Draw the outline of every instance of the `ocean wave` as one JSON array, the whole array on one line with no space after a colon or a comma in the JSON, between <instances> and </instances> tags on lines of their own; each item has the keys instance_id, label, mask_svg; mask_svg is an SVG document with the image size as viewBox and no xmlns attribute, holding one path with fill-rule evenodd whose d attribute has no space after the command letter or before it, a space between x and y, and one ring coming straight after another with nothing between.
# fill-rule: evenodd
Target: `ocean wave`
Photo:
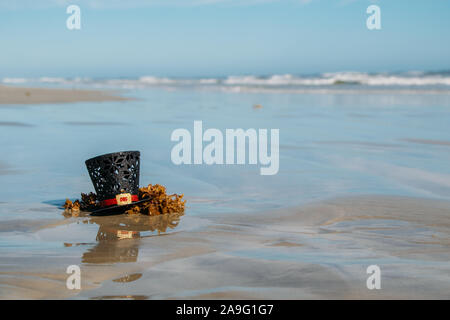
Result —
<instances>
[{"instance_id":1,"label":"ocean wave","mask_svg":"<svg viewBox=\"0 0 450 320\"><path fill-rule=\"evenodd\" d=\"M9 84L19 84L28 82L28 79L24 78L3 78L2 81L2 83Z\"/></svg>"},{"instance_id":2,"label":"ocean wave","mask_svg":"<svg viewBox=\"0 0 450 320\"><path fill-rule=\"evenodd\" d=\"M149 75L136 78L118 78L106 79L47 77L33 78L4 78L0 81L5 84L16 84L33 83L71 85L85 85L99 87L140 88L159 86L168 86L172 87L183 86L218 87L238 91L242 88L248 87L251 88L292 88L302 89L309 87L350 86L354 86L358 85L370 87L411 87L450 86L450 72L417 72L412 71L403 73L383 73L373 74L358 72L346 72L324 73L319 75L301 76L288 74L264 76L248 75L237 75L220 78L180 78L158 77Z\"/></svg>"},{"instance_id":3,"label":"ocean wave","mask_svg":"<svg viewBox=\"0 0 450 320\"><path fill-rule=\"evenodd\" d=\"M243 76L231 76L225 79L223 83L230 85L246 85L269 86L325 86L345 84L375 86L419 86L442 85L450 86L450 76L439 74L407 73L403 75L387 74L372 74L353 72L341 72L337 73L325 73L318 76L295 76L290 74L280 75L273 75L269 77Z\"/></svg>"}]
</instances>

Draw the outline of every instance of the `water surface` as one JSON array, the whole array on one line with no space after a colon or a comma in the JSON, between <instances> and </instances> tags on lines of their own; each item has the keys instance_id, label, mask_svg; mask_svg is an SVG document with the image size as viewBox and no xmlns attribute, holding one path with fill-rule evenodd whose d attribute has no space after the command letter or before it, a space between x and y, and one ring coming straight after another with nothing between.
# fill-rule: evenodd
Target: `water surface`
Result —
<instances>
[{"instance_id":1,"label":"water surface","mask_svg":"<svg viewBox=\"0 0 450 320\"><path fill-rule=\"evenodd\" d=\"M448 210L447 202L450 198L450 95L446 93L415 92L411 95L393 90L382 93L352 86L349 92L282 93L265 90L230 91L213 88L150 86L125 88L120 84L122 94L137 100L115 102L0 106L0 147L0 297L37 298L73 297L86 298L291 298L376 297L448 298L450 284ZM119 239L116 232L130 221L96 220L86 216L65 217L59 207L67 197L76 199L81 192L94 191L83 162L92 156L122 150L141 150L141 185L159 183L165 185L170 193L184 193L188 201L186 213L173 228L138 230L143 223L133 223L129 239ZM256 165L198 166L172 164L170 134L177 128L193 129L193 120L202 120L204 129L280 128L280 169L276 176L261 176ZM366 267L378 263L386 276L385 285L378 295L365 288ZM81 265L83 274L83 290L76 292L65 289L66 269L69 264ZM108 229L112 239L102 239L97 236L102 228ZM359 212L347 219L353 209Z\"/></svg>"}]
</instances>

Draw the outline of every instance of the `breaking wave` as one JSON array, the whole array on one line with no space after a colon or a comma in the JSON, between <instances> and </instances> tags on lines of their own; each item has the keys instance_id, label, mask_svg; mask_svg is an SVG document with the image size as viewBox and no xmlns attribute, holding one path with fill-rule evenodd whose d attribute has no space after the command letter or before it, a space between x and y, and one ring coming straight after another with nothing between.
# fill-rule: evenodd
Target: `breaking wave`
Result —
<instances>
[{"instance_id":1,"label":"breaking wave","mask_svg":"<svg viewBox=\"0 0 450 320\"><path fill-rule=\"evenodd\" d=\"M317 75L306 75L302 76L289 74L265 76L246 75L240 76L231 76L220 78L172 78L166 77L144 76L137 78L125 78L107 79L46 77L34 78L4 78L0 81L4 84L19 85L24 84L78 86L128 88L141 88L161 86L166 87L189 87L209 88L235 92L242 92L259 90L280 91L301 91L315 88L320 89L339 90L344 88L357 90L361 87L369 88L392 88L414 90L418 88L433 89L442 89L446 91L450 89L450 71L443 72L416 72L394 73L378 73L374 74L358 72L345 72L325 73Z\"/></svg>"}]
</instances>

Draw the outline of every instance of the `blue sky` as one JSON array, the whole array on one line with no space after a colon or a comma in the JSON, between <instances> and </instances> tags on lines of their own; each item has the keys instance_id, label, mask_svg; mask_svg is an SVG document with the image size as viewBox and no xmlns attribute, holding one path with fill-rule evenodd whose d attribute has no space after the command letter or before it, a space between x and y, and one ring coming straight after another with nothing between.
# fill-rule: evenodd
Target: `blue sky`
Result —
<instances>
[{"instance_id":1,"label":"blue sky","mask_svg":"<svg viewBox=\"0 0 450 320\"><path fill-rule=\"evenodd\" d=\"M0 0L0 77L34 77L38 76L87 77L132 77L146 75L181 77L205 77L248 74L264 75L285 73L298 74L344 71L361 71L372 72L422 70L450 70L450 1L446 0L278 0L153 0L146 1L138 0L120 1L116 0L52 1L9 1ZM382 30L370 31L366 28L366 9L372 3L381 7ZM81 9L81 30L71 31L66 28L66 9L69 4L78 4Z\"/></svg>"}]
</instances>

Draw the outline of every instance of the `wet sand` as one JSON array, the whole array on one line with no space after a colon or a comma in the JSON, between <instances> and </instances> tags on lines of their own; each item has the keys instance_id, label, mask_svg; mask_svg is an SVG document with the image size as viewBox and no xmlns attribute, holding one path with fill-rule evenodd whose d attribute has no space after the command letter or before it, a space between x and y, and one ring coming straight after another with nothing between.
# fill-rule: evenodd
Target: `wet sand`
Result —
<instances>
[{"instance_id":1,"label":"wet sand","mask_svg":"<svg viewBox=\"0 0 450 320\"><path fill-rule=\"evenodd\" d=\"M104 101L120 101L131 100L128 98L122 97L117 95L113 92L96 90L64 89L34 88L8 87L0 85L0 104L31 104L54 103L63 103L93 101L99 102Z\"/></svg>"},{"instance_id":2,"label":"wet sand","mask_svg":"<svg viewBox=\"0 0 450 320\"><path fill-rule=\"evenodd\" d=\"M436 145L445 146L450 146L450 141L433 140L427 139L403 139L404 141L413 143L422 144Z\"/></svg>"},{"instance_id":3,"label":"wet sand","mask_svg":"<svg viewBox=\"0 0 450 320\"><path fill-rule=\"evenodd\" d=\"M4 175L8 175L13 174L20 173L20 171L12 167L11 166L0 161L0 176Z\"/></svg>"},{"instance_id":4,"label":"wet sand","mask_svg":"<svg viewBox=\"0 0 450 320\"><path fill-rule=\"evenodd\" d=\"M39 298L130 299L341 299L380 299L384 298L431 299L450 299L450 202L446 201L394 196L354 196L318 202L296 208L258 213L203 216L161 217L91 217L83 215L33 223L29 221L10 221L8 227L1 231L18 241L33 240L35 247L26 252L3 251L0 266L0 298L34 299ZM67 290L65 269L73 263L81 267L81 290ZM381 270L381 290L366 289L367 266L377 264Z\"/></svg>"},{"instance_id":5,"label":"wet sand","mask_svg":"<svg viewBox=\"0 0 450 320\"><path fill-rule=\"evenodd\" d=\"M2 105L0 175L3 185L0 202L0 298L125 299L211 299L215 298L256 299L383 298L450 299L450 181L448 143L449 95L297 95L267 96L181 90L172 92L157 89L127 92L140 99L123 103L80 103L75 108L69 104L59 106L56 113L51 105L26 108ZM185 193L188 201L187 213L178 220L118 217L64 217L59 207L66 197L78 197L80 191L93 191L84 163L85 159L103 153L129 149L131 145L141 152L141 182L162 183L172 192ZM178 167L170 163L170 136L175 128L191 128L196 119L203 119L207 127L226 128L282 128L280 173L270 178L261 176L255 166ZM68 265L80 265L82 290L69 290L66 286ZM367 290L367 267L374 263L381 268L381 290ZM117 121L125 106L128 116ZM264 107L256 111L251 106L260 102Z\"/></svg>"}]
</instances>

